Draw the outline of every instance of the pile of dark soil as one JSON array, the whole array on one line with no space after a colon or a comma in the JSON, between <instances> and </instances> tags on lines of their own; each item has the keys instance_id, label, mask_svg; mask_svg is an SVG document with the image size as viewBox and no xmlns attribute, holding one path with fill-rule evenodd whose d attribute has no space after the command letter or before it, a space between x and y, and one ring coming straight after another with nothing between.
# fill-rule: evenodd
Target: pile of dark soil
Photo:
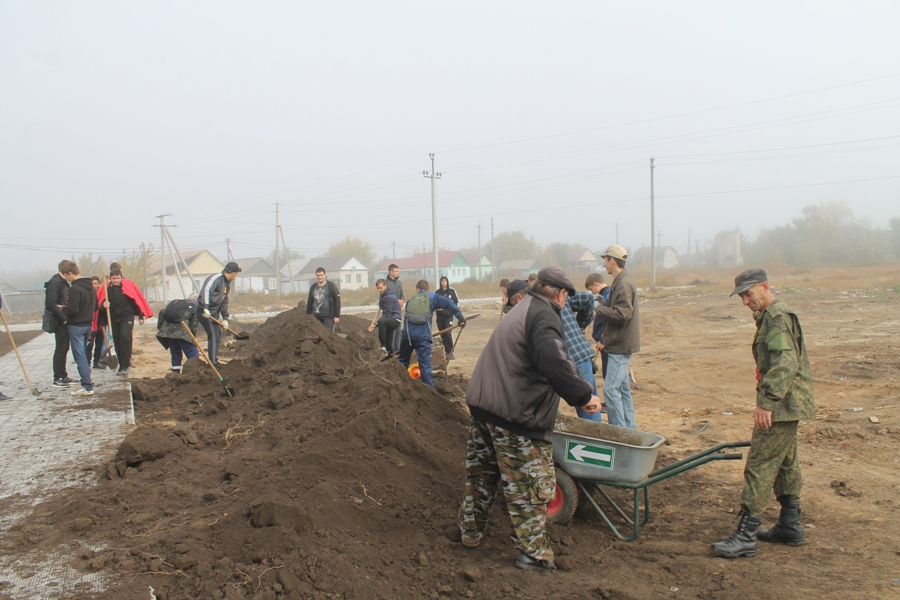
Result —
<instances>
[{"instance_id":1,"label":"pile of dark soil","mask_svg":"<svg viewBox=\"0 0 900 600\"><path fill-rule=\"evenodd\" d=\"M594 518L551 529L561 572L524 574L512 566L517 553L508 539L508 522L498 501L487 536L478 550L468 550L450 539L463 490L465 445L468 417L464 406L465 378L438 374L436 391L411 378L395 360L382 362L375 335L365 332L368 321L346 315L341 321L342 335L332 334L298 308L276 316L254 331L250 340L233 344L221 373L238 394L230 400L205 364L189 360L182 376L133 382L138 428L122 443L113 461L100 467L101 482L95 487L71 490L38 507L33 515L9 531L0 550L9 553L75 548L71 566L84 571L104 571L112 587L93 598L147 599L151 586L160 600L255 598L375 599L462 597L497 598L633 598L597 580L611 575L597 565L612 557L609 538ZM621 544L625 564L640 549Z\"/></svg>"}]
</instances>

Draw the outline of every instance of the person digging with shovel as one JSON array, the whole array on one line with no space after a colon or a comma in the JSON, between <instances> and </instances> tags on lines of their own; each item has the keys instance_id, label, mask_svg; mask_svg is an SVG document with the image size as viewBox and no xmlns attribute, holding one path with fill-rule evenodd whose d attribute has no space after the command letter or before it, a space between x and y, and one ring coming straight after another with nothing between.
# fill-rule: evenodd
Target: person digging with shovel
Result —
<instances>
[{"instance_id":1,"label":"person digging with shovel","mask_svg":"<svg viewBox=\"0 0 900 600\"><path fill-rule=\"evenodd\" d=\"M222 272L211 275L204 281L199 294L197 307L199 322L207 333L208 341L208 350L207 355L214 367L219 368L218 353L223 330L228 327L229 311L228 303L231 282L235 279L242 270L236 262L228 262ZM221 326L211 322L210 317L220 320Z\"/></svg>"},{"instance_id":2,"label":"person digging with shovel","mask_svg":"<svg viewBox=\"0 0 900 600\"><path fill-rule=\"evenodd\" d=\"M191 335L196 336L199 321L197 317L196 301L184 299L177 299L172 301L159 313L157 328L158 332L156 337L163 347L169 351L171 356L171 369L174 374L181 374L183 358L199 358L199 352L193 341ZM181 323L187 323L190 331L186 332Z\"/></svg>"},{"instance_id":3,"label":"person digging with shovel","mask_svg":"<svg viewBox=\"0 0 900 600\"><path fill-rule=\"evenodd\" d=\"M429 285L426 280L419 280L416 285L418 293L407 302L404 324L402 331L398 360L404 367L408 368L413 350L415 350L421 375L421 381L434 389L434 381L431 362L432 352L432 316L435 310L439 308L448 310L457 318L459 328L465 327L465 318L457 306L452 300L428 291Z\"/></svg>"}]
</instances>

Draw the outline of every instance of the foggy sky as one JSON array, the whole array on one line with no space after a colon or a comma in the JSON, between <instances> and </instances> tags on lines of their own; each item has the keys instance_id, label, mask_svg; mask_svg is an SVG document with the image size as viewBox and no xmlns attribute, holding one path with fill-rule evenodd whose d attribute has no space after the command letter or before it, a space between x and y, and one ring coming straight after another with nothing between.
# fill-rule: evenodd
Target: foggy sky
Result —
<instances>
[{"instance_id":1,"label":"foggy sky","mask_svg":"<svg viewBox=\"0 0 900 600\"><path fill-rule=\"evenodd\" d=\"M379 256L431 248L431 205L428 152L436 152L439 245L454 249L476 245L479 220L482 244L489 242L491 217L496 232L523 230L541 244L560 241L601 249L616 241L633 249L649 243L649 159L655 157L656 223L664 244L685 252L689 235L702 243L724 229L739 227L752 238L760 229L788 223L806 205L841 199L879 229L900 212L900 45L897 41L900 3L892 2L373 2L2 2L0 12L0 272L54 267L60 259L90 251L112 257L146 243L160 244L157 215L165 213L182 250L206 247L224 260L227 237L237 258L267 255L274 247L275 202L289 247L313 257L349 233L372 242Z\"/></svg>"}]
</instances>

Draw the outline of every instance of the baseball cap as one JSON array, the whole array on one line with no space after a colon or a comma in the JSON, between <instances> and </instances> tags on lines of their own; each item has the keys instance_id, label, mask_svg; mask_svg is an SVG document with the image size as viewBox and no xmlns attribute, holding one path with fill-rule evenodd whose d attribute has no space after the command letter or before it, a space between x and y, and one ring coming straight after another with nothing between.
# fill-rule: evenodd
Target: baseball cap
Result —
<instances>
[{"instance_id":1,"label":"baseball cap","mask_svg":"<svg viewBox=\"0 0 900 600\"><path fill-rule=\"evenodd\" d=\"M606 257L617 258L623 260L627 260L627 250L620 245L615 244L610 246L600 257Z\"/></svg>"},{"instance_id":2,"label":"baseball cap","mask_svg":"<svg viewBox=\"0 0 900 600\"><path fill-rule=\"evenodd\" d=\"M565 289L571 297L576 293L575 286L566 275L563 269L557 266L549 266L540 270L538 274L538 281L543 284Z\"/></svg>"},{"instance_id":3,"label":"baseball cap","mask_svg":"<svg viewBox=\"0 0 900 600\"><path fill-rule=\"evenodd\" d=\"M507 284L507 297L510 298L521 292L528 290L529 286L527 282L521 279L517 279L512 281Z\"/></svg>"},{"instance_id":4,"label":"baseball cap","mask_svg":"<svg viewBox=\"0 0 900 600\"><path fill-rule=\"evenodd\" d=\"M766 272L761 269L748 269L739 274L735 279L735 286L734 291L729 295L731 296L745 292L757 284L768 281Z\"/></svg>"},{"instance_id":5,"label":"baseball cap","mask_svg":"<svg viewBox=\"0 0 900 600\"><path fill-rule=\"evenodd\" d=\"M225 266L224 271L231 273L241 272L242 270L236 262L228 262Z\"/></svg>"}]
</instances>

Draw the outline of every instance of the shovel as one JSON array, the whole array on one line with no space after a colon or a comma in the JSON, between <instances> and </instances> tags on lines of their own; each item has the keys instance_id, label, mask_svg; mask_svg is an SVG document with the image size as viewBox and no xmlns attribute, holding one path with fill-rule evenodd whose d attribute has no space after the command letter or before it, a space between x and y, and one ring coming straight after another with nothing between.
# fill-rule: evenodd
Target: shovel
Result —
<instances>
[{"instance_id":1,"label":"shovel","mask_svg":"<svg viewBox=\"0 0 900 600\"><path fill-rule=\"evenodd\" d=\"M111 353L113 346L110 336L108 335L107 328L102 327L105 342L107 347L100 360L104 361L108 368L116 370L118 367L118 361L117 356Z\"/></svg>"},{"instance_id":2,"label":"shovel","mask_svg":"<svg viewBox=\"0 0 900 600\"><path fill-rule=\"evenodd\" d=\"M434 333L433 332L433 337L436 337L455 329L459 328L460 326L457 322L457 324ZM478 318L482 315L480 314L476 314L465 318L465 320L468 324L468 321Z\"/></svg>"},{"instance_id":3,"label":"shovel","mask_svg":"<svg viewBox=\"0 0 900 600\"><path fill-rule=\"evenodd\" d=\"M236 340L246 340L250 338L249 334L245 332L238 332L230 328L224 327L224 323L220 321L211 316L210 315L209 319L221 327L225 328L228 332L232 333Z\"/></svg>"},{"instance_id":4,"label":"shovel","mask_svg":"<svg viewBox=\"0 0 900 600\"><path fill-rule=\"evenodd\" d=\"M114 344L112 336L112 326L111 315L109 306L105 306L105 310L107 318L108 333L106 327L103 328L104 338L106 342L107 348L100 360L103 360L110 369L118 369L119 363L116 355L112 353L114 349ZM104 285L104 302L109 303L109 285Z\"/></svg>"},{"instance_id":5,"label":"shovel","mask_svg":"<svg viewBox=\"0 0 900 600\"><path fill-rule=\"evenodd\" d=\"M25 368L23 360L15 343L11 332L1 309L0 312L0 317L7 332L12 346L16 354L24 376L32 394L38 396L42 393L34 387L31 383Z\"/></svg>"},{"instance_id":6,"label":"shovel","mask_svg":"<svg viewBox=\"0 0 900 600\"><path fill-rule=\"evenodd\" d=\"M190 337L192 341L199 351L223 386L225 393L230 398L234 398L236 393L234 388L227 384L224 379L216 368L212 363L186 323L183 320L181 323L184 329Z\"/></svg>"}]
</instances>

